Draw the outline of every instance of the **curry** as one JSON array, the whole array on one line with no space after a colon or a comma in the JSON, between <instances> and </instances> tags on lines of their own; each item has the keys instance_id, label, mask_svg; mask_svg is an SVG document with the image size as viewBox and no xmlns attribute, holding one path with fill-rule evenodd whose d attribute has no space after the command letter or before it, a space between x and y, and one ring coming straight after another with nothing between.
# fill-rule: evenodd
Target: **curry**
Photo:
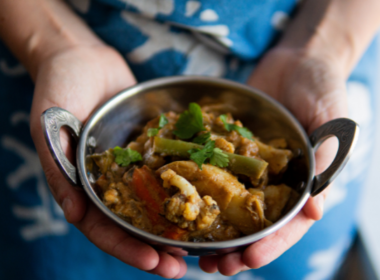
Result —
<instances>
[{"instance_id":1,"label":"curry","mask_svg":"<svg viewBox=\"0 0 380 280\"><path fill-rule=\"evenodd\" d=\"M124 148L115 147L100 154L90 155L99 170L100 175L96 182L97 191L105 205L114 213L136 227L151 233L171 239L194 242L221 241L233 239L260 231L280 219L297 201L299 193L280 181L293 155L285 139L274 139L265 144L239 121L234 119L230 113L222 114L221 104L205 104L201 106L192 102L184 113L166 112L147 123L138 137Z\"/></svg>"}]
</instances>

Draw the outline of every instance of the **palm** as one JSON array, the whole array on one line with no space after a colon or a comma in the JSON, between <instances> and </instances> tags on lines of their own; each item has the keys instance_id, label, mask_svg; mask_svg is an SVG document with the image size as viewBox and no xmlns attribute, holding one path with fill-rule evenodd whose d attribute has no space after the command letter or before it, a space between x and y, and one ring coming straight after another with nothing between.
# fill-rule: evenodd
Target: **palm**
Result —
<instances>
[{"instance_id":1,"label":"palm","mask_svg":"<svg viewBox=\"0 0 380 280\"><path fill-rule=\"evenodd\" d=\"M66 219L77 227L97 246L104 251L133 266L156 273L165 277L181 277L186 270L186 265L181 258L158 252L148 245L133 238L114 224L93 205L89 203L83 192L74 188L67 182L54 163L47 148L40 123L40 117L43 111L51 107L57 106L67 110L77 117L80 121L85 122L91 113L101 104L119 91L134 84L135 80L122 57L112 49L105 47L77 48L55 56L43 64L38 70L31 116L31 131L48 183L57 202L63 207ZM63 149L69 155L68 135L62 135L61 140Z\"/></svg>"},{"instance_id":2,"label":"palm","mask_svg":"<svg viewBox=\"0 0 380 280\"><path fill-rule=\"evenodd\" d=\"M258 88L273 97L290 110L306 129L310 133L322 124L332 119L345 116L346 112L345 80L343 70L335 66L336 64L331 61L313 58L294 51L278 49L275 49L266 55L250 78L248 84Z\"/></svg>"},{"instance_id":3,"label":"palm","mask_svg":"<svg viewBox=\"0 0 380 280\"><path fill-rule=\"evenodd\" d=\"M107 48L97 49L91 52L85 49L68 52L55 57L41 66L36 81L35 95L32 114L43 106L47 107L56 105L66 109L74 114L80 121L85 121L94 108L95 108L113 95L118 91L135 83L134 78L122 58L115 52ZM39 104L41 101L43 105Z\"/></svg>"},{"instance_id":4,"label":"palm","mask_svg":"<svg viewBox=\"0 0 380 280\"><path fill-rule=\"evenodd\" d=\"M346 103L344 70L337 67L333 60L312 58L312 56L296 52L296 51L276 48L269 52L263 59L248 80L248 84L259 89L268 94L288 108L304 127L308 133L332 119L346 116ZM307 231L314 222L322 217L322 204L327 192L325 191L316 197L310 198L302 210L292 221L272 235L266 237L250 246L243 252L236 252L223 256L201 257L200 265L206 272L214 272L218 270L223 274L230 275L249 268L258 268L274 260L298 241ZM334 143L330 143L319 148L316 155L317 173L323 170L331 160L336 151Z\"/></svg>"}]
</instances>

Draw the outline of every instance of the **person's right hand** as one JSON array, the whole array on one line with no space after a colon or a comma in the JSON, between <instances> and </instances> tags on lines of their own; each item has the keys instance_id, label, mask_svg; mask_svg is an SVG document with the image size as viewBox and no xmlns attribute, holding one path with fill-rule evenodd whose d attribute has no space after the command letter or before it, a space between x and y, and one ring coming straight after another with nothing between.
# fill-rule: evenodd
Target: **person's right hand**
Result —
<instances>
[{"instance_id":1,"label":"person's right hand","mask_svg":"<svg viewBox=\"0 0 380 280\"><path fill-rule=\"evenodd\" d=\"M42 130L40 119L41 114L48 108L56 106L65 109L78 118L81 122L85 122L91 113L100 105L119 91L136 83L135 79L122 57L113 49L104 45L75 47L52 55L39 64L35 77L35 89L31 115L31 133L51 191L56 201L62 208L68 222L72 223L92 242L102 250L127 264L151 273L170 278L180 278L186 273L186 265L183 259L162 252L158 252L150 246L130 236L96 208L88 199L83 191L75 188L68 182L58 168L49 152ZM73 150L69 145L69 135L61 135L61 142L63 150L69 155Z\"/></svg>"}]
</instances>

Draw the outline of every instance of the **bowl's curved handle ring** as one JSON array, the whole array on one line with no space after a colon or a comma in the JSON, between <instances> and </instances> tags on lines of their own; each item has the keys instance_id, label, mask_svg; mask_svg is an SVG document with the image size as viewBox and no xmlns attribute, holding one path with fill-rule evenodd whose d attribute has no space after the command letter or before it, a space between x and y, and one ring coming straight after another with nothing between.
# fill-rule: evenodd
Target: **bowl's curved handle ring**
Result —
<instances>
[{"instance_id":1,"label":"bowl's curved handle ring","mask_svg":"<svg viewBox=\"0 0 380 280\"><path fill-rule=\"evenodd\" d=\"M76 167L72 165L66 156L62 149L60 139L60 130L62 126L68 127L71 134L74 139L78 141L81 131L82 127L82 123L73 115L67 111L61 108L57 107L53 107L46 110L41 116L41 122L43 131L47 145L56 163L67 180L73 185L80 186Z\"/></svg>"},{"instance_id":2,"label":"bowl's curved handle ring","mask_svg":"<svg viewBox=\"0 0 380 280\"><path fill-rule=\"evenodd\" d=\"M311 194L313 197L321 192L332 182L345 166L353 150L358 138L359 130L359 126L352 120L344 118L339 118L328 122L315 130L309 138L315 153L322 142L331 137L336 136L339 142L339 145L337 153L331 165L323 172L314 178Z\"/></svg>"}]
</instances>

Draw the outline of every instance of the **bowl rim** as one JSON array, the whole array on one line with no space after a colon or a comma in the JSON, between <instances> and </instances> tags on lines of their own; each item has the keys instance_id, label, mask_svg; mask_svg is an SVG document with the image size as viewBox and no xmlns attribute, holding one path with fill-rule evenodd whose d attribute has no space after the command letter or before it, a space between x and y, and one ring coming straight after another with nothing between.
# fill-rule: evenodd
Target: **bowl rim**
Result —
<instances>
[{"instance_id":1,"label":"bowl rim","mask_svg":"<svg viewBox=\"0 0 380 280\"><path fill-rule=\"evenodd\" d=\"M315 176L315 162L313 150L306 132L296 118L279 102L263 92L253 87L236 82L220 78L197 76L173 76L150 80L122 90L94 111L83 127L78 143L76 155L77 164L77 168L81 182L85 191L93 203L107 216L128 232L149 242L152 244L165 245L193 250L200 249L207 249L211 250L245 246L257 241L275 232L281 228L296 216L301 210L310 196L313 180ZM307 146L307 151L303 151L308 154L309 162L309 177L301 197L293 208L279 220L274 223L270 226L253 234L226 241L206 242L193 242L172 240L152 234L137 228L122 219L112 212L99 198L92 187L86 172L86 163L85 152L89 133L95 124L107 113L123 101L137 94L158 88L166 85L171 86L190 82L198 82L207 83L219 86L235 87L254 95L258 95L262 98L276 106L294 125L305 142Z\"/></svg>"}]
</instances>

